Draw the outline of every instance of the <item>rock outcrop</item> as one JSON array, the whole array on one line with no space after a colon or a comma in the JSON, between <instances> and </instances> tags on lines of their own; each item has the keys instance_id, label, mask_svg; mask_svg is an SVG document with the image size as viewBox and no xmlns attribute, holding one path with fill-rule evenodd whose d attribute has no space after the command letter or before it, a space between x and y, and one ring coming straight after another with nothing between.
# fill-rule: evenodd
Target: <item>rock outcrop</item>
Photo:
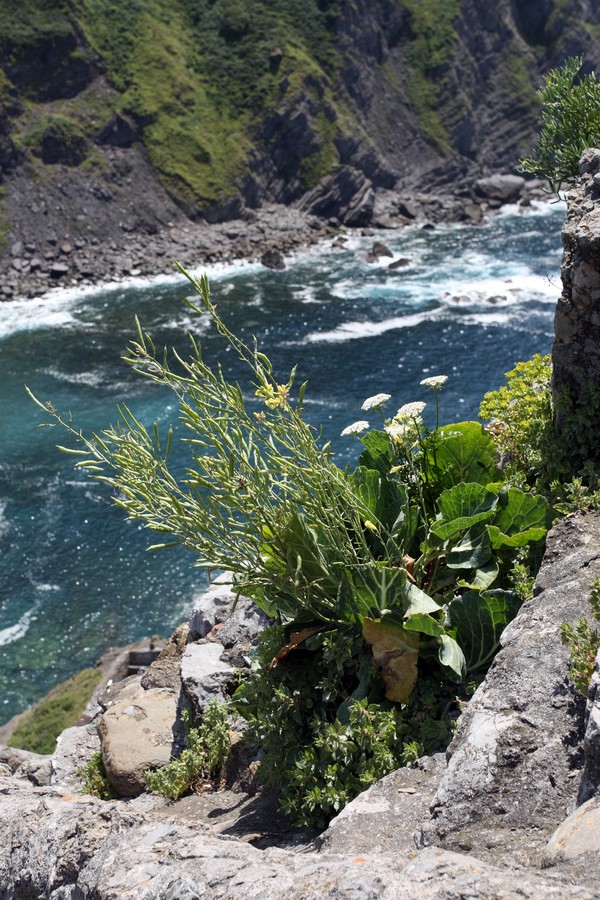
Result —
<instances>
[{"instance_id":1,"label":"rock outcrop","mask_svg":"<svg viewBox=\"0 0 600 900\"><path fill-rule=\"evenodd\" d=\"M589 149L584 152L580 165L581 176L577 185L569 192L567 217L562 231L564 250L561 274L563 289L557 305L555 317L555 336L552 352L554 397L560 403L566 403L563 394L567 395L569 405L577 406L587 401L585 413L593 431L594 422L590 417L597 417L599 413L590 406L589 383L600 386L600 149ZM590 447L590 453L595 454L595 449Z\"/></svg>"},{"instance_id":2,"label":"rock outcrop","mask_svg":"<svg viewBox=\"0 0 600 900\"><path fill-rule=\"evenodd\" d=\"M552 529L533 600L526 604L504 634L502 650L462 717L449 752L421 760L416 768L394 771L350 803L319 837L286 827L279 819L271 798L262 792L245 794L239 780L226 789L170 802L146 793L129 800L103 802L81 793L77 770L100 746L106 754L106 737L94 722L64 733L51 760L8 750L0 752L0 898L7 900L44 896L50 900L163 900L167 898L310 898L339 897L400 898L454 898L461 896L508 898L570 897L587 900L597 896L597 865L600 854L600 798L598 794L597 671L588 702L586 742L583 698L578 699L569 683L567 653L558 636L562 620L574 622L588 612L588 582L600 569L600 512L570 516ZM225 649L218 636L228 630L249 641L257 626L250 602L240 599L235 615L227 617L226 599L235 600L227 584L219 584L197 603L189 629L181 630L144 675L130 677L104 713L104 719L128 702L134 709L147 683L148 698L163 690L175 707L174 670L180 669L178 706L188 702L185 673L187 652L209 652L215 672L205 671L205 687L223 673ZM124 760L139 748L135 747L113 748ZM594 794L581 806L582 792ZM183 644L186 631L193 641Z\"/></svg>"}]
</instances>

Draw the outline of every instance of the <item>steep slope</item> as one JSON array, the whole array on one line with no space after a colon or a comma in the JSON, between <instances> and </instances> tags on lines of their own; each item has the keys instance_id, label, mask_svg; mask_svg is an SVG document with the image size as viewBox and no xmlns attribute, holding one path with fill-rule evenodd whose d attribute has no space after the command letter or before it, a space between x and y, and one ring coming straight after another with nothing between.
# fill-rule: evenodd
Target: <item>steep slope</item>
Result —
<instances>
[{"instance_id":1,"label":"steep slope","mask_svg":"<svg viewBox=\"0 0 600 900\"><path fill-rule=\"evenodd\" d=\"M571 54L585 52L588 67L600 64L600 10L596 0L445 0L279 0L29 0L0 0L0 177L4 184L4 201L0 208L0 228L13 241L28 217L44 214L49 222L67 222L102 236L115 217L127 228L153 230L181 215L221 222L267 202L293 203L337 165L354 166L377 187L427 190L448 183L458 190L482 172L510 169L532 140L536 122L535 92L543 72Z\"/></svg>"}]
</instances>

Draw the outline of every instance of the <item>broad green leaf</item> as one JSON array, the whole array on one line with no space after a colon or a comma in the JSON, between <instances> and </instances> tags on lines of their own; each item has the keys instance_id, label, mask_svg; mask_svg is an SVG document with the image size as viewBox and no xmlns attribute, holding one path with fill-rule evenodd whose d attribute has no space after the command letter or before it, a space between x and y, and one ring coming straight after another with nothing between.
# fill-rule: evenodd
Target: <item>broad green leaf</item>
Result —
<instances>
[{"instance_id":1,"label":"broad green leaf","mask_svg":"<svg viewBox=\"0 0 600 900\"><path fill-rule=\"evenodd\" d=\"M543 539L547 532L547 528L531 528L513 535L504 534L500 529L490 524L489 531L493 549L497 549L501 547L507 547L516 548L525 546L533 542Z\"/></svg>"},{"instance_id":2,"label":"broad green leaf","mask_svg":"<svg viewBox=\"0 0 600 900\"><path fill-rule=\"evenodd\" d=\"M399 498L402 498L395 510L396 516L391 525L390 531L393 537L396 541L405 551L409 551L418 529L419 521L419 512L417 507L409 506L406 490L403 486L399 485L397 487Z\"/></svg>"},{"instance_id":3,"label":"broad green leaf","mask_svg":"<svg viewBox=\"0 0 600 900\"><path fill-rule=\"evenodd\" d=\"M385 686L385 695L387 699L399 703L407 703L417 678L417 666L419 651L419 635L408 631L392 622L385 623L366 618L363 624L363 636L371 646L375 665L379 667Z\"/></svg>"},{"instance_id":4,"label":"broad green leaf","mask_svg":"<svg viewBox=\"0 0 600 900\"><path fill-rule=\"evenodd\" d=\"M443 492L438 500L439 518L431 527L431 531L443 540L450 538L477 523L483 521L490 521L493 517L498 501L498 496L479 483L468 482L459 484Z\"/></svg>"},{"instance_id":5,"label":"broad green leaf","mask_svg":"<svg viewBox=\"0 0 600 900\"><path fill-rule=\"evenodd\" d=\"M487 564L492 555L490 538L486 526L480 523L467 530L460 538L448 551L446 557L446 565L452 569L479 569Z\"/></svg>"},{"instance_id":6,"label":"broad green leaf","mask_svg":"<svg viewBox=\"0 0 600 900\"><path fill-rule=\"evenodd\" d=\"M493 547L505 546L516 547L524 546L528 543L543 538L551 522L551 511L546 501L540 496L522 491L512 486L502 495L500 503L490 527L490 533Z\"/></svg>"},{"instance_id":7,"label":"broad green leaf","mask_svg":"<svg viewBox=\"0 0 600 900\"><path fill-rule=\"evenodd\" d=\"M471 572L464 575L462 579L458 582L460 586L484 590L492 585L499 573L499 568L497 560L492 556L486 563Z\"/></svg>"},{"instance_id":8,"label":"broad green leaf","mask_svg":"<svg viewBox=\"0 0 600 900\"><path fill-rule=\"evenodd\" d=\"M461 648L455 639L446 633L440 636L440 646L438 654L438 658L440 663L443 667L451 670L461 680L465 677L467 669L465 657Z\"/></svg>"},{"instance_id":9,"label":"broad green leaf","mask_svg":"<svg viewBox=\"0 0 600 900\"><path fill-rule=\"evenodd\" d=\"M514 592L498 590L483 591L471 590L451 602L448 609L449 622L456 631L457 640L463 650L469 671L483 668L490 663L498 648L502 632L506 626L514 617L520 606L520 600Z\"/></svg>"},{"instance_id":10,"label":"broad green leaf","mask_svg":"<svg viewBox=\"0 0 600 900\"><path fill-rule=\"evenodd\" d=\"M434 600L425 592L407 580L401 592L407 605L403 615L406 618L419 614L423 614L427 615L439 612L441 608L439 604Z\"/></svg>"},{"instance_id":11,"label":"broad green leaf","mask_svg":"<svg viewBox=\"0 0 600 900\"><path fill-rule=\"evenodd\" d=\"M381 475L376 471L359 465L349 477L349 481L355 494L366 507L371 515L377 518L377 509L381 492Z\"/></svg>"},{"instance_id":12,"label":"broad green leaf","mask_svg":"<svg viewBox=\"0 0 600 900\"><path fill-rule=\"evenodd\" d=\"M387 476L390 470L394 465L396 460L390 439L385 432L376 430L371 430L364 435L360 440L364 444L365 448L359 459L359 465L371 469L375 469L382 475Z\"/></svg>"},{"instance_id":13,"label":"broad green leaf","mask_svg":"<svg viewBox=\"0 0 600 900\"><path fill-rule=\"evenodd\" d=\"M431 616L420 613L411 616L405 620L404 625L405 630L413 632L417 632L423 634L433 637L439 637L445 633L443 625Z\"/></svg>"},{"instance_id":14,"label":"broad green leaf","mask_svg":"<svg viewBox=\"0 0 600 900\"><path fill-rule=\"evenodd\" d=\"M355 566L349 571L354 593L355 618L360 617L378 617L384 609L392 609L400 603L404 604L403 597L403 588L406 582L407 574L405 570L401 568L378 565Z\"/></svg>"},{"instance_id":15,"label":"broad green leaf","mask_svg":"<svg viewBox=\"0 0 600 900\"><path fill-rule=\"evenodd\" d=\"M448 489L463 482L474 482L485 485L502 477L495 463L496 453L494 441L491 436L478 422L462 422L440 428L429 437L426 449L428 465L432 472L432 478L441 490Z\"/></svg>"}]
</instances>

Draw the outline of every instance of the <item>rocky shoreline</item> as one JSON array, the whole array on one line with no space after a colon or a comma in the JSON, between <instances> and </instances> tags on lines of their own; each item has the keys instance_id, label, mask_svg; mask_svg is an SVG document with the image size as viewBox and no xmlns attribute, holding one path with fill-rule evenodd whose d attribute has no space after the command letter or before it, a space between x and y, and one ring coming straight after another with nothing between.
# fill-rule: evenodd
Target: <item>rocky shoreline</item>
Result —
<instances>
[{"instance_id":1,"label":"rocky shoreline","mask_svg":"<svg viewBox=\"0 0 600 900\"><path fill-rule=\"evenodd\" d=\"M38 297L57 287L85 287L121 281L129 277L148 277L175 272L175 260L190 268L217 263L242 260L259 261L270 268L285 268L285 255L335 237L350 228L371 236L383 229L402 229L410 224L430 228L447 223L480 224L507 203L518 203L525 208L534 200L545 196L542 182L528 181L513 175L497 175L477 180L471 189L462 189L460 193L415 193L409 196L386 190L362 192L360 206L339 195L336 184L322 185L296 206L266 205L256 210L246 210L244 218L211 224L176 216L153 233L120 222L106 238L63 225L48 228L39 218L30 218L11 231L5 256L0 261L1 273L0 300Z\"/></svg>"}]
</instances>

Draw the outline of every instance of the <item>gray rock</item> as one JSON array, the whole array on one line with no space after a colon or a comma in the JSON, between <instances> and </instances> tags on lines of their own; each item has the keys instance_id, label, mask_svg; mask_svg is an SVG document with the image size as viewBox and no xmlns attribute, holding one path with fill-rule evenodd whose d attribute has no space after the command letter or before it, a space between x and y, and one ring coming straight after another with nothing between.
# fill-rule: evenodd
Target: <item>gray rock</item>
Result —
<instances>
[{"instance_id":1,"label":"gray rock","mask_svg":"<svg viewBox=\"0 0 600 900\"><path fill-rule=\"evenodd\" d=\"M213 700L226 700L228 693L227 689L235 675L235 668L221 658L225 649L217 641L189 644L186 648L181 661L181 676L183 696L192 709L194 718L199 720L205 707Z\"/></svg>"},{"instance_id":2,"label":"gray rock","mask_svg":"<svg viewBox=\"0 0 600 900\"><path fill-rule=\"evenodd\" d=\"M348 226L360 227L369 224L373 215L375 196L371 182L362 172L349 166L339 166L334 172L321 180L317 186L306 194L300 202L299 208L321 218L338 220Z\"/></svg>"},{"instance_id":3,"label":"gray rock","mask_svg":"<svg viewBox=\"0 0 600 900\"><path fill-rule=\"evenodd\" d=\"M475 182L474 187L476 195L482 198L490 200L496 200L502 203L514 202L519 199L522 190L525 184L525 180L522 176L508 175L494 175L484 178L479 179Z\"/></svg>"},{"instance_id":4,"label":"gray rock","mask_svg":"<svg viewBox=\"0 0 600 900\"><path fill-rule=\"evenodd\" d=\"M56 279L65 276L69 271L69 266L64 263L60 263L56 262L51 265L50 270L50 276Z\"/></svg>"},{"instance_id":5,"label":"gray rock","mask_svg":"<svg viewBox=\"0 0 600 900\"><path fill-rule=\"evenodd\" d=\"M263 252L260 258L261 265L274 270L284 270L286 267L282 253L278 250L274 248L270 248Z\"/></svg>"},{"instance_id":6,"label":"gray rock","mask_svg":"<svg viewBox=\"0 0 600 900\"><path fill-rule=\"evenodd\" d=\"M414 836L426 816L434 795L440 775L445 767L444 754L437 754L420 761L417 767L400 769L386 776L354 799L330 823L318 840L318 846L322 851L359 855L379 853L388 851L403 854L407 859L415 853Z\"/></svg>"},{"instance_id":7,"label":"gray rock","mask_svg":"<svg viewBox=\"0 0 600 900\"><path fill-rule=\"evenodd\" d=\"M375 262L382 257L388 257L393 258L393 254L387 245L382 242L378 241L373 244L371 249L367 256L367 262Z\"/></svg>"},{"instance_id":8,"label":"gray rock","mask_svg":"<svg viewBox=\"0 0 600 900\"><path fill-rule=\"evenodd\" d=\"M135 797L145 789L144 773L146 769L160 767L169 762L175 743L174 725L176 720L177 700L170 690L156 689L144 690L139 686L135 694L116 701L99 719L97 727L101 742L102 758L109 781L120 797Z\"/></svg>"},{"instance_id":9,"label":"gray rock","mask_svg":"<svg viewBox=\"0 0 600 900\"><path fill-rule=\"evenodd\" d=\"M188 624L183 624L177 628L169 638L158 657L141 676L141 686L146 690L152 688L165 688L170 690L178 696L181 688L180 665L182 656L185 649L189 631Z\"/></svg>"},{"instance_id":10,"label":"gray rock","mask_svg":"<svg viewBox=\"0 0 600 900\"><path fill-rule=\"evenodd\" d=\"M59 784L65 789L76 791L81 790L81 780L76 771L89 760L93 753L100 751L100 743L95 724L90 724L80 727L75 726L62 732L57 741L56 749L51 759L52 767L51 784Z\"/></svg>"},{"instance_id":11,"label":"gray rock","mask_svg":"<svg viewBox=\"0 0 600 900\"><path fill-rule=\"evenodd\" d=\"M565 896L587 900L597 896L595 892L575 883L546 877L537 871L529 871L512 866L491 865L473 856L452 852L432 846L418 855L404 870L403 894L399 895L406 898L424 900L428 898L455 900L466 898L481 900L514 900L524 898L535 900L552 897L562 900Z\"/></svg>"},{"instance_id":12,"label":"gray rock","mask_svg":"<svg viewBox=\"0 0 600 900\"><path fill-rule=\"evenodd\" d=\"M432 819L422 827L422 842L496 857L496 846L513 855L516 862L526 864L538 858L550 835L576 803L582 760L583 703L568 682L568 652L560 637L560 623L577 621L587 605L590 580L600 573L600 513L590 513L566 518L549 532L545 559L536 584L536 597L524 606L502 635L502 647L485 679L461 717L460 728L449 749L449 760L432 805Z\"/></svg>"},{"instance_id":13,"label":"gray rock","mask_svg":"<svg viewBox=\"0 0 600 900\"><path fill-rule=\"evenodd\" d=\"M195 602L190 616L188 641L192 641L206 637L217 625L223 625L216 633L220 642L227 648L232 647L236 642L255 643L262 630L269 624L270 620L251 600L236 593L232 588L230 573L224 573Z\"/></svg>"},{"instance_id":14,"label":"gray rock","mask_svg":"<svg viewBox=\"0 0 600 900\"><path fill-rule=\"evenodd\" d=\"M581 803L600 793L600 649L596 657L594 670L591 680L586 708L586 728L584 740L585 764L580 786L578 799Z\"/></svg>"},{"instance_id":15,"label":"gray rock","mask_svg":"<svg viewBox=\"0 0 600 900\"><path fill-rule=\"evenodd\" d=\"M586 150L582 157L580 165L581 176L577 185L569 194L567 216L563 229L562 292L557 304L555 316L555 337L552 349L553 376L552 381L555 406L564 392L569 396L573 405L577 405L589 382L600 383L600 314L597 309L600 298L600 278L597 265L598 253L600 249L600 198L593 177L600 172L600 150ZM598 425L588 404L585 411L592 429ZM560 424L562 416L559 408L557 417ZM592 446L589 454L598 457Z\"/></svg>"},{"instance_id":16,"label":"gray rock","mask_svg":"<svg viewBox=\"0 0 600 900\"><path fill-rule=\"evenodd\" d=\"M580 806L560 824L552 836L542 856L542 865L547 867L573 860L587 853L593 853L600 857L600 797L595 797Z\"/></svg>"}]
</instances>

